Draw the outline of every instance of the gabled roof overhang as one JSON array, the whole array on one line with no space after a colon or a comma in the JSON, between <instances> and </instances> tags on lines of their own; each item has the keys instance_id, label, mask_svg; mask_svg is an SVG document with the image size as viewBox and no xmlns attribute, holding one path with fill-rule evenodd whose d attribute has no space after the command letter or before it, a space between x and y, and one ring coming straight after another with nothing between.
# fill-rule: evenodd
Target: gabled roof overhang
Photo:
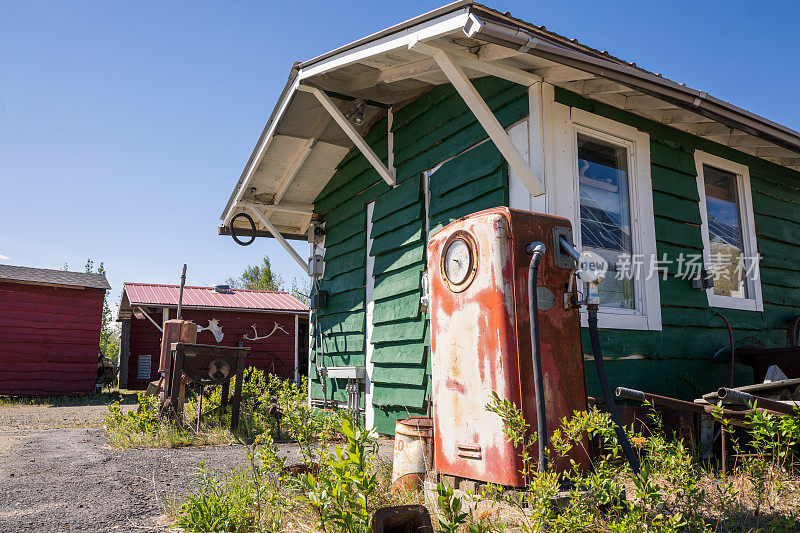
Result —
<instances>
[{"instance_id":1,"label":"gabled roof overhang","mask_svg":"<svg viewBox=\"0 0 800 533\"><path fill-rule=\"evenodd\" d=\"M230 232L230 220L237 212L249 212L255 220L259 234L305 239L312 220L313 201L330 179L340 161L366 131L392 108L414 99L436 86L452 82L452 76L444 72L440 50L469 78L494 75L527 85L540 80L795 170L800 170L800 133L718 99L546 30L470 1L459 1L369 36L305 62L295 64L277 104L223 212L220 234ZM353 108L356 98L366 102L363 125L343 127L340 118ZM379 164L375 169L391 184L392 172L390 163L383 173Z\"/></svg>"}]
</instances>

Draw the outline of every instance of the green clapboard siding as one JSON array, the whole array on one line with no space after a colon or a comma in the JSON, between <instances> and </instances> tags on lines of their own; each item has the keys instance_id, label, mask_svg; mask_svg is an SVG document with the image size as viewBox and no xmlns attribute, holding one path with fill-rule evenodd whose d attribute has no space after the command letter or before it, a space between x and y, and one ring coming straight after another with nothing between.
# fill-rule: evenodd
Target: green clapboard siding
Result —
<instances>
[{"instance_id":1,"label":"green clapboard siding","mask_svg":"<svg viewBox=\"0 0 800 533\"><path fill-rule=\"evenodd\" d=\"M419 342L415 343L403 342L395 342L391 343L384 343L374 347L372 357L373 363L390 363L405 364L424 365L426 356L427 346L423 343Z\"/></svg>"},{"instance_id":2,"label":"green clapboard siding","mask_svg":"<svg viewBox=\"0 0 800 533\"><path fill-rule=\"evenodd\" d=\"M393 125L397 187L389 188L357 150L350 151L314 203L326 224L326 272L320 287L330 292L327 308L318 314L328 364L364 364L365 265L368 254L374 257L373 328L374 397L376 428L390 434L397 419L427 412L430 387L429 330L419 305L420 277L426 266L422 173L446 161L430 178L430 233L474 211L508 204L508 170L492 141L484 142L486 133L451 86L444 84L395 111ZM702 253L699 200L694 159L694 150L702 150L750 167L759 251L762 255L763 313L717 309L730 321L737 343L752 337L770 347L785 343L785 324L800 311L800 176L795 172L556 87L556 101L627 124L649 134L657 251L659 258L673 262L666 267L666 277L660 280L663 330L659 331L601 330L601 340L612 386L623 385L687 399L726 383L729 365L711 362L712 354L728 343L728 332L721 318L708 305L706 294L678 276L686 266L677 260ZM473 82L504 128L528 115L526 88L487 76ZM387 160L386 118L379 120L365 137L381 159ZM366 249L366 203L374 201L371 250ZM586 361L589 393L598 393L591 359ZM331 381L330 394L344 401L344 384ZM322 394L312 363L310 370L312 396ZM737 383L749 381L747 368L736 366ZM588 353L587 332L582 331L582 341Z\"/></svg>"},{"instance_id":3,"label":"green clapboard siding","mask_svg":"<svg viewBox=\"0 0 800 533\"><path fill-rule=\"evenodd\" d=\"M378 432L384 434L394 434L397 420L402 420L409 416L416 415L428 415L427 409L402 408L394 407L376 407L375 412L375 427Z\"/></svg>"},{"instance_id":4,"label":"green clapboard siding","mask_svg":"<svg viewBox=\"0 0 800 533\"><path fill-rule=\"evenodd\" d=\"M718 311L730 321L737 342L755 339L767 346L785 345L785 327L792 314L800 314L800 274L796 266L800 256L800 174L731 149L561 89L556 87L556 100L563 104L576 107L625 123L649 134L651 141L651 171L658 257L676 261L679 257L701 253L700 210L693 151L700 150L749 166L759 251L762 255L761 271L764 312L755 312L709 308L706 292L692 288L688 280L677 278L678 264L669 264L667 279L659 281L663 324L662 331L600 330L604 356L613 358L606 363L612 387L621 385L686 399L728 383L729 363L713 363L710 356L729 343L728 331L723 321L714 311ZM593 363L589 361L586 368L590 394L599 395ZM737 384L752 382L752 374L747 367L737 367ZM589 351L588 335L585 329L582 333L584 350Z\"/></svg>"},{"instance_id":5,"label":"green clapboard siding","mask_svg":"<svg viewBox=\"0 0 800 533\"><path fill-rule=\"evenodd\" d=\"M377 406L376 421L379 430L392 432L396 420L407 415L426 412L430 363L427 353L429 334L425 317L420 311L420 277L425 268L425 230L422 173L448 159L431 177L431 225L437 227L477 210L508 204L508 174L504 160L491 142L484 142L486 133L451 86L438 87L395 112L393 123L397 185L394 189L384 185L361 155L353 150L342 160L334 176L315 201L315 210L326 222L326 271L320 287L330 292L328 308L320 312L320 322L327 361L348 358L363 349L364 335L359 329L363 319L365 291L364 265L368 253L374 257L373 360L375 364L373 404ZM502 80L483 78L473 81L501 123L507 126L527 116L527 92L525 88ZM381 159L385 157L386 122L381 120L365 137ZM372 249L366 250L366 203L374 201L371 232ZM320 388L312 388L312 394L319 394Z\"/></svg>"},{"instance_id":6,"label":"green clapboard siding","mask_svg":"<svg viewBox=\"0 0 800 533\"><path fill-rule=\"evenodd\" d=\"M420 311L420 305L421 291L413 291L408 293L404 293L393 297L381 300L375 300L374 305L373 323L376 324L394 321L404 319L418 319Z\"/></svg>"},{"instance_id":7,"label":"green clapboard siding","mask_svg":"<svg viewBox=\"0 0 800 533\"><path fill-rule=\"evenodd\" d=\"M373 382L384 384L401 384L406 385L421 386L425 383L426 375L426 368L415 365L409 365L389 364L391 365L376 364L374 368L373 378Z\"/></svg>"},{"instance_id":8,"label":"green clapboard siding","mask_svg":"<svg viewBox=\"0 0 800 533\"><path fill-rule=\"evenodd\" d=\"M391 270L389 273L375 276L375 283L373 296L376 301L388 298L410 291L420 289L421 285L421 275L425 268L424 264L421 261L416 263L411 264L409 268L398 270Z\"/></svg>"},{"instance_id":9,"label":"green clapboard siding","mask_svg":"<svg viewBox=\"0 0 800 533\"><path fill-rule=\"evenodd\" d=\"M415 386L395 382L390 384L374 383L373 405L380 407L391 407L414 408L419 409L424 407L426 403L427 389L423 386Z\"/></svg>"}]
</instances>

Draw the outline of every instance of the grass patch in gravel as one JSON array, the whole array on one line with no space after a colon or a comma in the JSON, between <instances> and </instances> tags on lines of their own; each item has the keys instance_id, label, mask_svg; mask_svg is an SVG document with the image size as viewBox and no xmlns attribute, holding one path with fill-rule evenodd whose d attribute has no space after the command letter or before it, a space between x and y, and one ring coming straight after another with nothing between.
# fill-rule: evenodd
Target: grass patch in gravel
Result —
<instances>
[{"instance_id":1,"label":"grass patch in gravel","mask_svg":"<svg viewBox=\"0 0 800 533\"><path fill-rule=\"evenodd\" d=\"M56 407L79 406L88 406L109 405L113 403L119 403L123 405L131 405L137 403L137 391L133 391L122 389L111 389L96 394L77 396L16 396L0 395L0 407L11 406L37 406Z\"/></svg>"}]
</instances>

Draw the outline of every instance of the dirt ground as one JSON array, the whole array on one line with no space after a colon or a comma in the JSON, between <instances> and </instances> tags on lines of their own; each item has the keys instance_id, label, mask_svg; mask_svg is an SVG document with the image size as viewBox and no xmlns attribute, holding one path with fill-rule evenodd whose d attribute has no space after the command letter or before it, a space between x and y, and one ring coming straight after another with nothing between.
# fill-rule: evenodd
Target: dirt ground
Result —
<instances>
[{"instance_id":1,"label":"dirt ground","mask_svg":"<svg viewBox=\"0 0 800 533\"><path fill-rule=\"evenodd\" d=\"M197 464L203 460L210 470L221 472L247 465L246 449L241 446L221 446L166 449L115 450L109 447L101 426L106 407L97 405L52 407L0 405L0 457L4 458L0 472L0 532L33 531L51 532L62 531L163 531L166 526L162 517L165 503L176 496L190 492ZM281 444L281 452L293 463L299 458L296 446Z\"/></svg>"},{"instance_id":2,"label":"dirt ground","mask_svg":"<svg viewBox=\"0 0 800 533\"><path fill-rule=\"evenodd\" d=\"M65 428L102 428L104 416L108 411L108 406L102 405L58 406L36 405L0 405L0 432L12 430ZM122 410L127 409L133 406L123 405Z\"/></svg>"}]
</instances>

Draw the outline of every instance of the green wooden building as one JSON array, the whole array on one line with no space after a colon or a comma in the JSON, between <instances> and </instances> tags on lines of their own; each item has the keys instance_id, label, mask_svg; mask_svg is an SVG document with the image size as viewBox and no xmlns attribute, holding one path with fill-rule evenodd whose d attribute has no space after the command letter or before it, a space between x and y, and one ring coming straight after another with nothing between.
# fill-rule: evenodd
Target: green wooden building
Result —
<instances>
[{"instance_id":1,"label":"green wooden building","mask_svg":"<svg viewBox=\"0 0 800 533\"><path fill-rule=\"evenodd\" d=\"M389 434L398 418L428 412L430 405L429 329L423 304L427 238L455 219L489 207L507 206L563 216L572 220L578 246L598 252L614 266L602 286L601 335L611 383L687 399L727 383L731 363L712 356L729 344L728 320L737 345L783 346L789 321L800 312L800 133L537 26L472 2L459 1L292 67L288 82L222 214L221 234L248 223L237 213L248 213L261 235L276 237L308 272L325 268L316 286L328 296L324 306L314 312L310 377L312 402L347 402L347 376L357 379L367 423ZM287 244L286 238L309 241L311 266ZM739 383L753 381L751 369L737 365L734 374ZM586 367L590 394L598 395L593 367ZM323 385L316 369L324 367L328 377ZM715 277L702 286L707 271Z\"/></svg>"}]
</instances>

